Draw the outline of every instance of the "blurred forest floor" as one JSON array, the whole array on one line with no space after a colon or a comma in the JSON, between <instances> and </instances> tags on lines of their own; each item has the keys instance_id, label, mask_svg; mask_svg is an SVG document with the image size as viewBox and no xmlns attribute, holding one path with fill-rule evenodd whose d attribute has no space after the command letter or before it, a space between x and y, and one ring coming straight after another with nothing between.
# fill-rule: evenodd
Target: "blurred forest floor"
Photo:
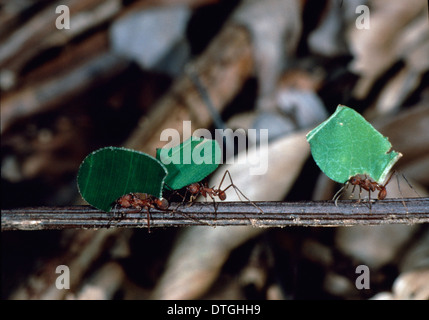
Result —
<instances>
[{"instance_id":1,"label":"blurred forest floor","mask_svg":"<svg viewBox=\"0 0 429 320\"><path fill-rule=\"evenodd\" d=\"M400 178L388 186L388 197L400 197L398 183L404 197L427 196L429 186L429 29L427 0L339 0L313 1L297 0L239 1L217 0L89 0L47 1L24 0L20 1L0 1L0 25L1 157L2 209L35 206L82 204L76 185L76 175L81 162L87 154L103 146L124 146L152 154L166 142L159 141L162 130L172 127L183 134L183 121L192 120L192 129L205 128L213 131L221 125L233 129L269 129L269 165L266 175L250 176L246 166L222 165L211 178L210 185L216 185L226 169L230 170L236 185L253 201L310 200L331 199L339 187L322 174L312 159L305 134L325 119L341 104L354 108L377 128L403 156L394 168L406 176L413 190ZM196 227L154 230L149 235L146 229L128 229L2 232L2 299L418 299L429 299L429 230L427 225L383 225L374 227L309 228ZM55 286L57 265L67 265L70 269L71 290L58 290ZM215 121L190 75L197 75L222 120ZM363 264L371 270L370 289L356 289L356 267ZM58 29L68 21L59 18L65 11L55 11L61 4L70 9L70 28ZM248 137L249 145L256 142Z\"/></svg>"}]
</instances>

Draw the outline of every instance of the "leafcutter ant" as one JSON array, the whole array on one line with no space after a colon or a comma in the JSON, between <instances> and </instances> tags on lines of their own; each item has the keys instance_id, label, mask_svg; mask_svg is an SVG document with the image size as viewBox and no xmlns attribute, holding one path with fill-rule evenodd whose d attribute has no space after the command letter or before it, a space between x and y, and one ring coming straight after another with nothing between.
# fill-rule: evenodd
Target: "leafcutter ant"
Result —
<instances>
[{"instance_id":1,"label":"leafcutter ant","mask_svg":"<svg viewBox=\"0 0 429 320\"><path fill-rule=\"evenodd\" d=\"M130 193L120 197L115 203L118 206L122 208L134 208L140 211L146 210L147 214L148 231L150 234L150 209L157 209L165 211L170 211L168 212L173 213L177 210L168 210L169 206L169 201L164 198L157 198L151 195L143 193ZM196 219L183 213L179 213L188 218L196 221L201 222L200 220Z\"/></svg>"},{"instance_id":2,"label":"leafcutter ant","mask_svg":"<svg viewBox=\"0 0 429 320\"><path fill-rule=\"evenodd\" d=\"M232 187L235 191L239 199L241 200L240 195L246 199L250 203L262 213L264 213L262 209L260 208L254 203L244 195L244 194L233 182L230 172L226 170L222 178L218 188L212 187L208 187L207 183L198 182L190 184L186 188L186 192L185 197L182 197L184 202L186 198L186 194L188 193L190 194L190 198L189 202L192 204L195 199L201 194L204 198L210 197L212 199L215 206L215 213L217 209L215 199L216 197L223 201L227 199L226 191ZM227 174L230 180L230 184L223 189L221 188Z\"/></svg>"},{"instance_id":3,"label":"leafcutter ant","mask_svg":"<svg viewBox=\"0 0 429 320\"><path fill-rule=\"evenodd\" d=\"M140 211L146 210L147 214L147 218L148 232L150 232L150 209L168 210L169 204L167 200L163 198L157 198L151 195L144 193L130 193L122 196L116 201L116 205L117 205L123 208L134 208Z\"/></svg>"},{"instance_id":4,"label":"leafcutter ant","mask_svg":"<svg viewBox=\"0 0 429 320\"><path fill-rule=\"evenodd\" d=\"M371 192L375 192L378 191L377 200L384 200L387 195L387 191L386 186L388 185L396 171L392 171L388 178L384 184L380 184L376 182L371 180L367 175L356 175L351 177L347 180L343 186L335 195L333 199L335 201L335 205L337 205L337 201L341 195L342 191L350 185L353 185L352 194L357 186L359 186L359 202L361 201L360 194L361 196L362 189L368 191L369 197L368 195L369 207L371 211ZM405 180L410 187L414 189L405 177L406 176L402 175ZM407 207L404 201L402 201L405 208ZM399 179L398 181L398 189L399 187ZM400 190L398 191L402 194Z\"/></svg>"}]
</instances>

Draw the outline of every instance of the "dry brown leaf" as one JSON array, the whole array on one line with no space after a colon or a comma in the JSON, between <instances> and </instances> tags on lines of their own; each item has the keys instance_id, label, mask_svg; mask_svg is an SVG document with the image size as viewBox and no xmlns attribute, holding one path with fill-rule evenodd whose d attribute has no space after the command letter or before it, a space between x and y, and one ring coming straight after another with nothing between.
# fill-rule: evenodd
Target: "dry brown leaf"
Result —
<instances>
[{"instance_id":1,"label":"dry brown leaf","mask_svg":"<svg viewBox=\"0 0 429 320\"><path fill-rule=\"evenodd\" d=\"M426 58L429 56L429 29L427 23L427 14L421 14L419 18L415 19L406 29L403 33L403 36L399 38L397 46L400 50L400 58L404 61L405 65L383 88L374 106L374 112L381 115L391 113L398 111L404 102L416 89L420 84L423 76L429 68L429 59Z\"/></svg>"},{"instance_id":2,"label":"dry brown leaf","mask_svg":"<svg viewBox=\"0 0 429 320\"><path fill-rule=\"evenodd\" d=\"M195 71L206 89L217 111L221 112L226 105L237 93L250 74L253 62L252 60L249 35L244 28L227 23L223 29L203 54L196 60L190 63L189 68ZM164 146L165 142L160 141L161 132L166 129L174 129L183 135L183 121L192 121L192 130L209 127L212 119L209 111L195 86L188 75L184 74L176 80L170 91L153 107L152 112L141 120L141 124L132 134L124 146L154 155L156 149ZM190 138L183 136L184 140Z\"/></svg>"},{"instance_id":3,"label":"dry brown leaf","mask_svg":"<svg viewBox=\"0 0 429 320\"><path fill-rule=\"evenodd\" d=\"M113 296L120 286L124 278L125 274L123 268L118 263L114 262L109 262L100 268L96 270L95 274L86 282L76 295L72 294L66 296L66 299L87 300L108 300L113 299Z\"/></svg>"},{"instance_id":4,"label":"dry brown leaf","mask_svg":"<svg viewBox=\"0 0 429 320\"><path fill-rule=\"evenodd\" d=\"M394 149L402 153L403 155L397 166L399 170L425 157L429 154L429 108L423 100L421 103L409 109L405 110L396 116L394 117L381 117L376 119L373 123L376 129L380 131L384 136L388 137ZM427 180L428 178L429 172L420 172L421 177Z\"/></svg>"},{"instance_id":5,"label":"dry brown leaf","mask_svg":"<svg viewBox=\"0 0 429 320\"><path fill-rule=\"evenodd\" d=\"M361 77L354 90L354 94L356 98L363 98L367 96L377 78L379 77L398 60L402 58L401 55L404 51L404 48L400 47L403 43L400 39L407 35L406 28L411 21L419 16L427 7L427 2L422 0L398 1L374 0L369 3L371 8L370 15L370 29L359 29L352 25L348 31L347 38L350 49L354 57L354 61L350 67L352 71L360 75Z\"/></svg>"},{"instance_id":6,"label":"dry brown leaf","mask_svg":"<svg viewBox=\"0 0 429 320\"><path fill-rule=\"evenodd\" d=\"M418 228L416 225L401 225L362 226L344 227L336 230L335 242L340 251L347 255L368 266L370 270L375 271L385 265L393 261L405 243L413 237Z\"/></svg>"},{"instance_id":7,"label":"dry brown leaf","mask_svg":"<svg viewBox=\"0 0 429 320\"><path fill-rule=\"evenodd\" d=\"M427 267L426 269L416 270L405 273L400 275L395 281L393 287L393 292L396 299L419 300L429 300L429 270Z\"/></svg>"},{"instance_id":8,"label":"dry brown leaf","mask_svg":"<svg viewBox=\"0 0 429 320\"><path fill-rule=\"evenodd\" d=\"M196 299L202 296L210 287L216 279L223 265L229 256L232 250L244 243L261 232L262 229L250 227L235 226L233 227L192 227L185 229L177 241L167 263L165 271L153 292L151 299Z\"/></svg>"},{"instance_id":9,"label":"dry brown leaf","mask_svg":"<svg viewBox=\"0 0 429 320\"><path fill-rule=\"evenodd\" d=\"M353 282L349 278L331 271L328 271L325 277L324 282L324 287L326 291L333 295L338 296L351 296L356 292L356 288Z\"/></svg>"},{"instance_id":10,"label":"dry brown leaf","mask_svg":"<svg viewBox=\"0 0 429 320\"><path fill-rule=\"evenodd\" d=\"M295 0L270 0L266 1L252 0L246 0L241 3L233 18L235 22L243 25L249 30L252 35L252 45L255 64L255 70L259 83L259 89L257 107L267 111L272 110L275 106L275 96L276 84L284 66L294 53L296 49L301 33L302 23L301 18L301 1Z\"/></svg>"},{"instance_id":11,"label":"dry brown leaf","mask_svg":"<svg viewBox=\"0 0 429 320\"><path fill-rule=\"evenodd\" d=\"M91 230L70 230L64 233L64 237L69 237L67 247L63 255L57 256L49 261L45 261L38 271L28 277L15 291L11 293L9 298L13 300L25 300L29 299L44 300L53 300L64 299L69 292L57 289L55 282L56 277L60 275L55 273L56 267L60 265L65 265L69 267L70 273L70 288L74 288L80 284L85 273L99 256L102 254L102 250L105 249L106 240L119 231L112 229L93 231Z\"/></svg>"},{"instance_id":12,"label":"dry brown leaf","mask_svg":"<svg viewBox=\"0 0 429 320\"><path fill-rule=\"evenodd\" d=\"M423 235L421 235L419 239L411 246L403 256L399 264L399 268L402 273L408 272L413 270L425 268L429 268L429 230L426 230Z\"/></svg>"},{"instance_id":13,"label":"dry brown leaf","mask_svg":"<svg viewBox=\"0 0 429 320\"><path fill-rule=\"evenodd\" d=\"M404 258L401 263L400 268L402 272L395 281L393 285L393 292L391 293L378 294L371 299L400 300L428 300L429 298L429 257L428 253L429 247L428 242L429 232L426 232L411 249L407 251Z\"/></svg>"}]
</instances>

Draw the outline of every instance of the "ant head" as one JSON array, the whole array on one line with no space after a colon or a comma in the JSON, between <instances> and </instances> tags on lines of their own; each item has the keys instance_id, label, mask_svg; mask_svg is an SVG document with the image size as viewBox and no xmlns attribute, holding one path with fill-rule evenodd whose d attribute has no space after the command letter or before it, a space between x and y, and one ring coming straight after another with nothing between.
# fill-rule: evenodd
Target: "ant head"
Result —
<instances>
[{"instance_id":1,"label":"ant head","mask_svg":"<svg viewBox=\"0 0 429 320\"><path fill-rule=\"evenodd\" d=\"M354 176L349 179L349 183L353 185L359 185L361 180L359 177L355 176Z\"/></svg>"},{"instance_id":2,"label":"ant head","mask_svg":"<svg viewBox=\"0 0 429 320\"><path fill-rule=\"evenodd\" d=\"M187 186L187 190L192 194L196 194L200 191L200 187L198 183L194 183Z\"/></svg>"},{"instance_id":3,"label":"ant head","mask_svg":"<svg viewBox=\"0 0 429 320\"><path fill-rule=\"evenodd\" d=\"M220 190L218 193L218 195L219 199L223 201L224 200L226 199L226 195L225 191Z\"/></svg>"},{"instance_id":4,"label":"ant head","mask_svg":"<svg viewBox=\"0 0 429 320\"><path fill-rule=\"evenodd\" d=\"M383 200L385 199L387 195L387 191L385 187L381 187L383 188L379 191L378 198L379 200Z\"/></svg>"},{"instance_id":5,"label":"ant head","mask_svg":"<svg viewBox=\"0 0 429 320\"><path fill-rule=\"evenodd\" d=\"M160 198L162 199L156 199L156 205L159 209L164 210L165 210L169 207L169 203L168 202L165 198Z\"/></svg>"}]
</instances>

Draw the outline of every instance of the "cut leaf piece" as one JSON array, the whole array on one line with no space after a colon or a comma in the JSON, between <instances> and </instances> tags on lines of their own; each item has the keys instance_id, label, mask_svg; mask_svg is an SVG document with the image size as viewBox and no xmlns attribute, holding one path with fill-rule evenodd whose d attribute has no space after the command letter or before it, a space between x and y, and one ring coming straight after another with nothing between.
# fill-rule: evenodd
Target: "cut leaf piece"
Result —
<instances>
[{"instance_id":1,"label":"cut leaf piece","mask_svg":"<svg viewBox=\"0 0 429 320\"><path fill-rule=\"evenodd\" d=\"M162 197L162 193L164 181L167 175L167 171L164 165L154 158L144 153L137 151L124 148L112 147L106 147L93 152L86 157L82 163L79 170L77 179L79 192L86 201L91 205L103 211L109 212L117 199L123 195L133 192L137 192L150 194L159 198Z\"/></svg>"},{"instance_id":2,"label":"cut leaf piece","mask_svg":"<svg viewBox=\"0 0 429 320\"><path fill-rule=\"evenodd\" d=\"M390 170L402 154L394 151L390 151L392 147L389 141L358 113L349 107L339 105L333 115L307 134L307 140L310 144L312 156L319 167L328 177L337 182L344 183L351 177L358 174L366 174L378 183L382 184Z\"/></svg>"},{"instance_id":3,"label":"cut leaf piece","mask_svg":"<svg viewBox=\"0 0 429 320\"><path fill-rule=\"evenodd\" d=\"M172 148L165 148L157 149L157 159L163 163L167 167L168 175L165 182L165 186L170 189L177 190L196 182L201 181L217 168L221 159L221 150L217 141L215 140L192 137L178 145Z\"/></svg>"}]
</instances>

